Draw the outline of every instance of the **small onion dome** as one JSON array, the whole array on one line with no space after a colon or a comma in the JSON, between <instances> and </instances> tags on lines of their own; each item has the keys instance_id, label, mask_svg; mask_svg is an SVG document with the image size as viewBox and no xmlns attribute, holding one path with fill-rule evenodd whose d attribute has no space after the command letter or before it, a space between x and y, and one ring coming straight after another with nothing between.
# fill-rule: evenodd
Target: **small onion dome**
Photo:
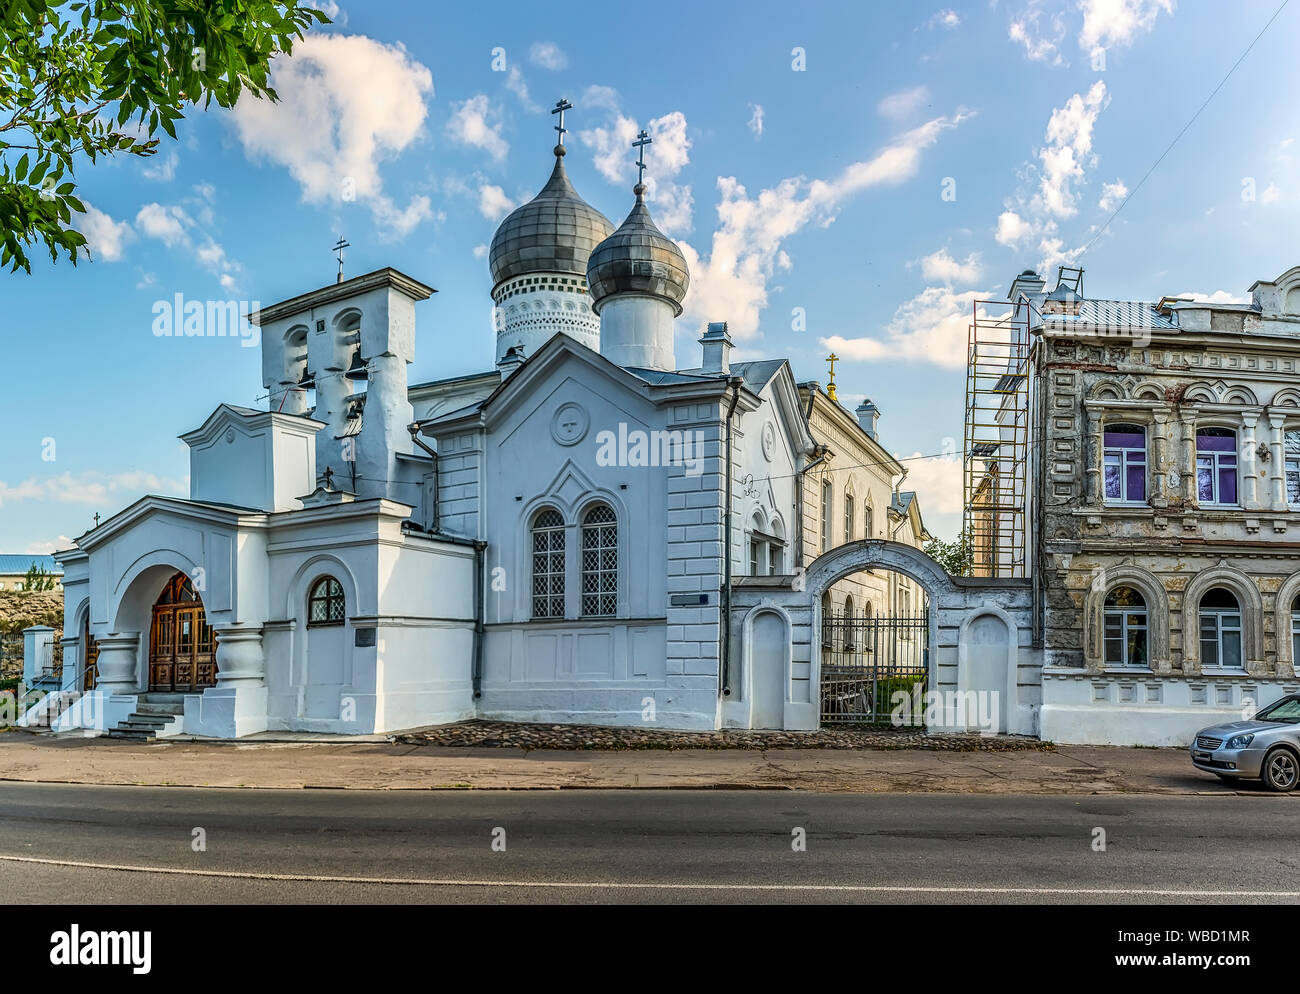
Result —
<instances>
[{"instance_id":1,"label":"small onion dome","mask_svg":"<svg viewBox=\"0 0 1300 994\"><path fill-rule=\"evenodd\" d=\"M511 212L496 231L490 247L489 260L494 287L518 276L535 273L563 273L585 275L588 258L593 248L613 231L613 223L579 196L570 182L563 164L564 147L558 144L555 148L556 162L548 182L534 199Z\"/></svg>"},{"instance_id":2,"label":"small onion dome","mask_svg":"<svg viewBox=\"0 0 1300 994\"><path fill-rule=\"evenodd\" d=\"M645 185L638 183L634 188L636 203L623 224L592 251L587 269L587 279L594 306L598 313L603 299L622 293L650 295L669 301L678 316L682 313L681 303L687 292L690 280L686 260L677 245L657 228L650 215L644 199Z\"/></svg>"}]
</instances>

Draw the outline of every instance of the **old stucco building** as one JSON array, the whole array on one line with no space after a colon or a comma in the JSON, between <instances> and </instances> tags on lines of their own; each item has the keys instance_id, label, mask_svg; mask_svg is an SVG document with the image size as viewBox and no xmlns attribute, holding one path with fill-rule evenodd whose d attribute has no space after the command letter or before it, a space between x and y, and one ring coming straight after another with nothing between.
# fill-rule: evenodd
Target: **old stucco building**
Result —
<instances>
[{"instance_id":1,"label":"old stucco building","mask_svg":"<svg viewBox=\"0 0 1300 994\"><path fill-rule=\"evenodd\" d=\"M1041 735L1061 741L1185 744L1190 734L1221 715L1240 713L1297 690L1295 663L1300 635L1300 273L1298 266L1275 280L1254 283L1249 304L1213 304L1166 297L1154 303L1093 299L1068 289L1044 293L1044 282L1029 272L1017 278L1012 291L1033 313L1029 346L1031 423L1039 430L1029 458L1032 573L1036 572L1044 655Z\"/></svg>"}]
</instances>

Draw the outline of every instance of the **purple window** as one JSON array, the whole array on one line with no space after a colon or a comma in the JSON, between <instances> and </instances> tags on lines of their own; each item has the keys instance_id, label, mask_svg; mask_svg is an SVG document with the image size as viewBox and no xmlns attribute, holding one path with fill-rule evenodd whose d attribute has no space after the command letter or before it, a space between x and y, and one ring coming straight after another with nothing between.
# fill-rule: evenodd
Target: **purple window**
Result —
<instances>
[{"instance_id":1,"label":"purple window","mask_svg":"<svg viewBox=\"0 0 1300 994\"><path fill-rule=\"evenodd\" d=\"M1198 500L1204 503L1231 505L1237 504L1237 474L1238 464L1236 432L1225 428L1203 428L1197 432L1197 488Z\"/></svg>"},{"instance_id":2,"label":"purple window","mask_svg":"<svg viewBox=\"0 0 1300 994\"><path fill-rule=\"evenodd\" d=\"M1145 431L1140 426L1126 425L1114 425L1105 428L1103 462L1106 500L1116 502L1145 502L1146 466Z\"/></svg>"}]
</instances>

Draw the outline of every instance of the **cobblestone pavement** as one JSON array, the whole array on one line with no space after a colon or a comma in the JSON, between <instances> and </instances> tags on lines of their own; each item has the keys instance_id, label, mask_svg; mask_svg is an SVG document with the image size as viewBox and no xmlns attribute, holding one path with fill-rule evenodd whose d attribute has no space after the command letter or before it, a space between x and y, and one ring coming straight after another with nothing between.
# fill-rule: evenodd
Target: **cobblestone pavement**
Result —
<instances>
[{"instance_id":1,"label":"cobblestone pavement","mask_svg":"<svg viewBox=\"0 0 1300 994\"><path fill-rule=\"evenodd\" d=\"M734 729L696 732L634 727L622 728L588 725L543 725L481 720L471 720L396 736L400 742L418 745L468 747L512 747L524 749L593 750L699 750L848 749L909 749L964 752L1051 751L1054 745L1022 736L928 735L918 729L849 727L808 732L769 732Z\"/></svg>"}]
</instances>

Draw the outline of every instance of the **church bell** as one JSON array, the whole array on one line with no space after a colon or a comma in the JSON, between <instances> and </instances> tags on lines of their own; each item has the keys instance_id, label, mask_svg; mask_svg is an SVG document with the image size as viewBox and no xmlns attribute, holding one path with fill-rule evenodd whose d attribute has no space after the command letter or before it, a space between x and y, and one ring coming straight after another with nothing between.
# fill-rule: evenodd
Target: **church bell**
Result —
<instances>
[{"instance_id":1,"label":"church bell","mask_svg":"<svg viewBox=\"0 0 1300 994\"><path fill-rule=\"evenodd\" d=\"M314 374L304 366L304 372L297 385L303 389L314 389Z\"/></svg>"},{"instance_id":2,"label":"church bell","mask_svg":"<svg viewBox=\"0 0 1300 994\"><path fill-rule=\"evenodd\" d=\"M365 361L362 359L359 348L352 353L352 359L348 368L344 374L348 379L355 380L362 380L368 378L368 373Z\"/></svg>"}]
</instances>

